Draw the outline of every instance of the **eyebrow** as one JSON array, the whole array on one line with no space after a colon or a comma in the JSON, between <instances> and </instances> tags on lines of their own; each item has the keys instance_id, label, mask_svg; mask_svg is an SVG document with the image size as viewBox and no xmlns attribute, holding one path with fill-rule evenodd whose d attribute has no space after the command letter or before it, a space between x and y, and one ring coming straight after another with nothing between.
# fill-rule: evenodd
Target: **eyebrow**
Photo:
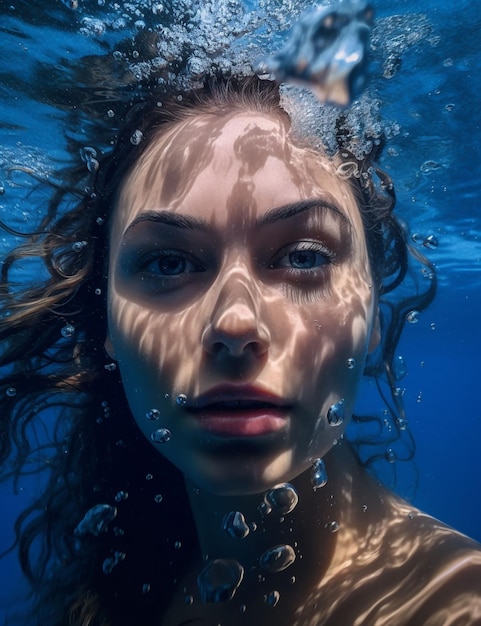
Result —
<instances>
[{"instance_id":1,"label":"eyebrow","mask_svg":"<svg viewBox=\"0 0 481 626\"><path fill-rule=\"evenodd\" d=\"M321 209L329 211L346 224L351 226L351 222L345 214L336 204L324 198L314 198L291 203L269 210L262 216L256 220L256 226L262 226L275 223L282 220L285 220L311 209ZM149 222L160 223L165 225L183 229L194 230L198 230L206 232L210 230L208 222L203 219L188 215L181 215L163 210L157 211L148 211L144 212L135 218L129 225L124 234L124 238L138 223Z\"/></svg>"}]
</instances>

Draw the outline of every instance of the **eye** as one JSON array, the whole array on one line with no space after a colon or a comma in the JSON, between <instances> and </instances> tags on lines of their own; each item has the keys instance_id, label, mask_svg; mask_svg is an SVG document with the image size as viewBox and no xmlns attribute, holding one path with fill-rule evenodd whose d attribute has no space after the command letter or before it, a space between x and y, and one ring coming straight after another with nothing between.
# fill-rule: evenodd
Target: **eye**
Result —
<instances>
[{"instance_id":1,"label":"eye","mask_svg":"<svg viewBox=\"0 0 481 626\"><path fill-rule=\"evenodd\" d=\"M298 242L282 249L278 254L274 260L269 266L270 269L284 268L301 271L304 270L314 270L328 264L334 262L335 254L319 242L313 242L306 241L302 242Z\"/></svg>"},{"instance_id":2,"label":"eye","mask_svg":"<svg viewBox=\"0 0 481 626\"><path fill-rule=\"evenodd\" d=\"M191 273L204 271L204 268L197 262L184 253L177 251L167 251L155 251L145 256L141 259L139 264L142 271L153 275L157 275L161 277L176 277Z\"/></svg>"}]
</instances>

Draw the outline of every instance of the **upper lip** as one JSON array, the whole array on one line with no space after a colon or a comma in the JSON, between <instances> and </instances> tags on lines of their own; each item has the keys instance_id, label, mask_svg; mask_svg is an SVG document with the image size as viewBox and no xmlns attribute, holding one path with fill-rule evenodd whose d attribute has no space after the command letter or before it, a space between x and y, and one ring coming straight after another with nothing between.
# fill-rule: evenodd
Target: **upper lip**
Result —
<instances>
[{"instance_id":1,"label":"upper lip","mask_svg":"<svg viewBox=\"0 0 481 626\"><path fill-rule=\"evenodd\" d=\"M287 400L259 387L248 385L239 385L226 384L217 386L194 398L189 399L185 408L192 409L200 409L221 403L233 402L245 403L248 407L249 403L256 404L264 404L276 407L287 407L293 404Z\"/></svg>"}]
</instances>

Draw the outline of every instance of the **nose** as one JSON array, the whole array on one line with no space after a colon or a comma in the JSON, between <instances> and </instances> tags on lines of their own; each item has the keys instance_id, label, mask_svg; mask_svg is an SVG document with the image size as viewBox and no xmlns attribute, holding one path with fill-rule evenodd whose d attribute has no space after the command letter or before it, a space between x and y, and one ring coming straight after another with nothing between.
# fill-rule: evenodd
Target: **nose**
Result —
<instances>
[{"instance_id":1,"label":"nose","mask_svg":"<svg viewBox=\"0 0 481 626\"><path fill-rule=\"evenodd\" d=\"M260 312L261 306L259 293L248 284L245 278L231 276L225 282L219 292L214 304L210 320L203 333L202 342L204 350L212 355L223 355L233 357L241 357L247 354L252 354L258 357L267 352L270 342L270 334L268 328L261 319Z\"/></svg>"}]
</instances>

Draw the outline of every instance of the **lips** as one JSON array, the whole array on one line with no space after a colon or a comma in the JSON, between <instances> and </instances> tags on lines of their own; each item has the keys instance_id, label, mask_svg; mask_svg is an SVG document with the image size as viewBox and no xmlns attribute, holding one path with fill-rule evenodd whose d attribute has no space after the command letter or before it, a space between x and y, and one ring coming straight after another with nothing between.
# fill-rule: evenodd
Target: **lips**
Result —
<instances>
[{"instance_id":1,"label":"lips","mask_svg":"<svg viewBox=\"0 0 481 626\"><path fill-rule=\"evenodd\" d=\"M220 436L235 437L261 436L278 431L286 426L289 411L292 407L292 403L263 389L251 386L243 386L226 385L214 388L187 403L186 410L195 417L200 427Z\"/></svg>"}]
</instances>

